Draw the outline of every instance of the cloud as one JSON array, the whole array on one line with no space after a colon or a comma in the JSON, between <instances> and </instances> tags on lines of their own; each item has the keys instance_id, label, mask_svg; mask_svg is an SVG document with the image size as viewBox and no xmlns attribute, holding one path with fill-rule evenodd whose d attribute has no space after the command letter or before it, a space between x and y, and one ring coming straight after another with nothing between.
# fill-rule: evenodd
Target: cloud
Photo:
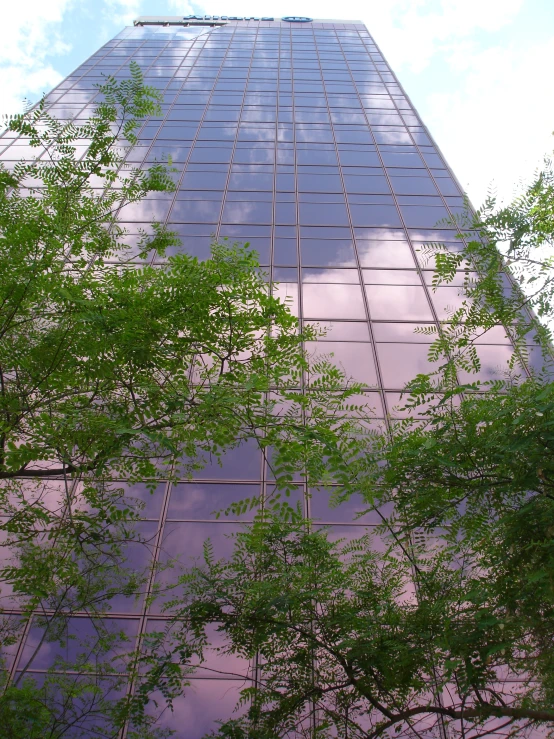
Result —
<instances>
[{"instance_id":1,"label":"cloud","mask_svg":"<svg viewBox=\"0 0 554 739\"><path fill-rule=\"evenodd\" d=\"M457 63L463 66L464 76L453 92L428 94L423 116L425 121L438 140L449 162L476 205L482 203L490 183L494 185L500 198L510 199L519 180L529 178L542 161L544 155L552 151L554 144L551 133L554 126L554 99L545 92L544 81L539 71L550 68L554 54L554 37L522 49L519 45L497 46L467 55Z\"/></svg>"},{"instance_id":2,"label":"cloud","mask_svg":"<svg viewBox=\"0 0 554 739\"><path fill-rule=\"evenodd\" d=\"M383 2L360 0L343 0L339 7L328 0L284 0L277 4L264 6L263 12L278 17L288 15L303 15L315 18L357 19L365 23L396 68L408 63L412 69L423 69L429 64L433 57L453 48L458 40L466 38L478 31L494 32L510 24L524 5L525 0L390 0ZM239 15L255 15L261 12L259 0L234 0L233 11ZM216 1L204 12L213 13L224 13L229 11L225 3ZM182 7L178 0L168 0L175 8ZM203 9L207 4L199 3L194 6Z\"/></svg>"},{"instance_id":3,"label":"cloud","mask_svg":"<svg viewBox=\"0 0 554 739\"><path fill-rule=\"evenodd\" d=\"M493 178L500 196L509 198L519 177L528 177L552 146L550 132L554 126L554 99L546 94L540 72L551 68L554 52L554 38L537 43L536 19L532 18L534 31L520 43L517 34L520 23L537 11L528 0L389 0L385 3L365 0L343 0L339 8L327 0L285 0L272 8L268 6L263 12L275 12L277 17L289 14L321 18L358 19L365 23L401 81L408 80L407 92L417 104L419 112L475 204L481 203ZM260 11L258 0L234 0L233 11L238 14L250 15ZM216 1L206 12L226 12L227 8Z\"/></svg>"},{"instance_id":4,"label":"cloud","mask_svg":"<svg viewBox=\"0 0 554 739\"><path fill-rule=\"evenodd\" d=\"M32 72L25 66L15 64L8 67L0 67L0 115L10 115L22 111L24 104L24 100L35 100L58 84L64 77L50 65L45 65Z\"/></svg>"},{"instance_id":5,"label":"cloud","mask_svg":"<svg viewBox=\"0 0 554 739\"><path fill-rule=\"evenodd\" d=\"M57 84L62 77L46 59L49 56L63 55L71 48L62 35L62 22L71 0L50 0L44 3L37 0L29 0L25 5L24 16L20 7L14 3L9 3L2 9L2 27L0 33L0 113L13 113L21 110L23 98L39 94Z\"/></svg>"},{"instance_id":6,"label":"cloud","mask_svg":"<svg viewBox=\"0 0 554 739\"><path fill-rule=\"evenodd\" d=\"M316 18L358 19L365 23L415 103L423 119L442 148L444 154L475 203L481 202L492 179L496 180L501 195L509 197L518 178L528 176L552 147L550 132L554 126L554 99L545 93L540 72L549 69L554 52L554 27L549 39L546 21L537 29L535 4L528 0L387 0L344 0L338 8L328 0L283 0L263 6L263 12L280 17L287 15L304 15ZM67 72L68 40L80 31L87 34L87 43L83 45L83 58L141 13L181 14L230 12L226 2L193 2L189 0L162 0L155 9L141 0L71 0L27 0L24 17L15 4L3 10L3 24L0 30L0 113L20 110L23 97L36 97L59 82ZM258 0L234 0L232 11L239 15L259 15L262 11ZM523 21L531 23L528 35L516 36Z\"/></svg>"},{"instance_id":7,"label":"cloud","mask_svg":"<svg viewBox=\"0 0 554 739\"><path fill-rule=\"evenodd\" d=\"M109 22L109 26L125 26L132 25L134 19L141 14L141 0L104 0L102 9L104 19Z\"/></svg>"},{"instance_id":8,"label":"cloud","mask_svg":"<svg viewBox=\"0 0 554 739\"><path fill-rule=\"evenodd\" d=\"M362 19L366 21L371 32L387 54L391 63L397 69L407 64L413 71L422 71L435 56L454 52L464 40L480 31L495 32L510 24L518 14L526 0L438 0L430 2L424 0L402 0L389 5L373 8L370 15L364 12Z\"/></svg>"},{"instance_id":9,"label":"cloud","mask_svg":"<svg viewBox=\"0 0 554 739\"><path fill-rule=\"evenodd\" d=\"M167 0L168 9L174 11L178 15L185 15L194 14L197 8L201 8L204 13L203 6L196 3L194 5L194 9L192 3L185 0ZM207 13L208 11L204 11Z\"/></svg>"}]
</instances>

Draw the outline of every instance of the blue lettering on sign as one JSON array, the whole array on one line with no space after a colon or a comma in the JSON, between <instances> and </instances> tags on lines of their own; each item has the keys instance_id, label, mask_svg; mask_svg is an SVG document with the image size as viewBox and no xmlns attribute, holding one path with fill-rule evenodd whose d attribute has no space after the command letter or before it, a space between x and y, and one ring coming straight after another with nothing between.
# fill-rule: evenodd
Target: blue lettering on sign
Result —
<instances>
[{"instance_id":1,"label":"blue lettering on sign","mask_svg":"<svg viewBox=\"0 0 554 739\"><path fill-rule=\"evenodd\" d=\"M282 19L283 21L292 22L311 22L313 18L305 17L297 17L289 16L287 17L283 17Z\"/></svg>"},{"instance_id":2,"label":"blue lettering on sign","mask_svg":"<svg viewBox=\"0 0 554 739\"><path fill-rule=\"evenodd\" d=\"M274 21L274 17L246 17L224 16L202 16L190 15L183 17L183 20L188 21L196 20L197 21L209 21L211 20L216 21L220 19L222 20L239 21L247 21L251 20L256 21L262 20L263 21ZM282 20L297 21L307 21L312 20L307 18L285 18Z\"/></svg>"}]
</instances>

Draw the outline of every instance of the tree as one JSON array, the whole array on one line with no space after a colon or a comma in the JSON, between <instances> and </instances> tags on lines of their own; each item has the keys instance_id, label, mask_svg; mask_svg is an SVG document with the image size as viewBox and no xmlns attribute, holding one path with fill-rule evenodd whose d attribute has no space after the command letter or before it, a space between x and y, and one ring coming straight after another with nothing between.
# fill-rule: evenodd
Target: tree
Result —
<instances>
[{"instance_id":1,"label":"tree","mask_svg":"<svg viewBox=\"0 0 554 739\"><path fill-rule=\"evenodd\" d=\"M101 88L103 99L90 119L81 126L50 117L44 101L11 122L9 127L37 149L37 158L0 170L0 509L6 559L0 572L5 602L2 636L4 647L16 641L29 625L39 631L38 642L0 698L0 714L9 737L38 736L61 737L71 725L117 737L132 711L135 735L149 736L156 731L129 690L137 676L137 657L124 639L103 617L116 597L132 597L143 590L151 567L136 571L125 563L130 545L153 546L136 531L142 509L111 479L146 480L153 488L158 477L178 479L250 437L264 449L272 448L284 497L299 461L318 470L330 465L339 427L347 434L351 423L343 407L357 387L343 388L343 375L323 360L315 368L319 378L308 395L297 392L308 366L301 342L318 334L310 328L302 336L287 305L274 298L249 246L213 244L211 259L201 262L182 252L154 266L148 256L164 257L166 248L179 244L175 236L156 222L134 249L117 221L121 206L140 202L149 192L174 189L170 162L133 170L125 161L143 119L160 111L158 91L144 85L138 66L132 64L129 81L108 80ZM75 637L81 646L73 660L57 659L41 686L27 672L45 641L70 644ZM75 614L87 614L94 629L84 642L67 628ZM277 491L271 505L287 510ZM240 504L256 507L258 499Z\"/></svg>"},{"instance_id":2,"label":"tree","mask_svg":"<svg viewBox=\"0 0 554 739\"><path fill-rule=\"evenodd\" d=\"M336 503L361 493L369 509L380 513L383 522L372 537L335 542L325 530L309 522L263 515L245 532L238 535L232 558L215 562L208 545L204 562L184 576L172 606L176 613L169 641L156 644L155 675L179 661L185 669L206 653L208 627L220 630L227 653L257 658L260 668L253 686L245 688L237 716L222 723L218 736L249 737L308 735L375 738L402 737L552 736L554 731L554 585L554 497L552 468L554 392L547 321L552 314L552 230L554 207L550 161L515 204L498 210L490 199L481 211L459 218L460 249L452 251L433 243L426 248L436 261L435 285L452 280L457 269L465 272L462 304L441 327L429 355L441 365L435 373L416 377L406 390L406 408L412 415L393 424L391 436L359 441L358 452L344 461ZM458 371L479 371L479 340L487 331L506 330L515 344L510 375L491 382L459 382Z\"/></svg>"},{"instance_id":3,"label":"tree","mask_svg":"<svg viewBox=\"0 0 554 739\"><path fill-rule=\"evenodd\" d=\"M551 663L552 608L542 608L540 619L530 613L530 601L543 605L529 586L522 598L515 584L506 588L520 560L508 551L519 541L498 538L480 551L465 545L411 545L409 558L391 541L384 549L369 536L334 543L323 530L269 517L237 536L233 558L217 563L207 551L205 564L183 578L184 597L176 608L170 646L164 634L167 667L180 658L185 666L203 657L209 642L207 626L215 626L225 637L226 651L260 662L258 682L241 692L249 704L242 716L225 721L217 735L239 737L269 737L290 735L362 737L439 735L441 724L449 726L449 736L494 735L507 727L518 736L534 736L538 725L553 725ZM510 684L523 673L534 681ZM552 550L543 552L544 564L552 563ZM518 527L521 539L529 533ZM541 590L548 605L547 587Z\"/></svg>"},{"instance_id":4,"label":"tree","mask_svg":"<svg viewBox=\"0 0 554 739\"><path fill-rule=\"evenodd\" d=\"M303 339L315 337L316 329L300 334L288 308L273 298L249 248L214 244L212 258L201 263L183 253L153 267L146 254L163 255L175 237L156 223L133 254L117 221L118 209L153 190L172 188L171 168L126 169L121 137L132 145L139 120L155 110L155 96L134 68L129 82L107 81L104 103L82 128L50 119L43 104L11 124L47 156L0 173L0 246L2 343L0 347L2 526L9 558L0 574L16 609L5 613L1 634L6 647L31 628L31 655L0 697L0 717L8 737L65 736L69 731L107 736L162 737L150 712L156 694L171 706L208 650L211 628L225 638L223 651L257 660L255 680L243 693L239 715L222 723L219 736L265 738L289 734L373 738L381 736L536 736L553 730L553 612L552 393L547 332L526 308L535 308L544 321L551 311L549 246L552 232L552 181L549 165L513 207L496 211L491 200L482 211L457 221L463 241L455 252L430 244L439 283L463 268L465 299L437 334L429 354L441 364L436 374L416 377L406 391L410 418L393 424L390 436L366 430L367 410L352 403L359 389L325 359L311 366L301 347ZM256 510L254 523L237 536L231 559L217 562L207 541L204 562L170 585L169 628L145 635L138 652L106 616L114 599L139 594L153 570L124 562L130 545L151 546L137 531L140 506L127 498L113 476L131 481L179 478L248 438L253 438L272 460L277 492L265 499L236 501L230 511ZM337 505L358 493L382 522L372 535L338 542L286 501L299 473L314 492L333 483ZM491 383L459 383L459 371L479 370L478 338L503 325L515 345L511 376ZM65 646L41 683L29 676L29 667L46 642ZM496 244L508 236L509 279ZM86 613L91 632L74 631L71 620ZM538 353L540 369L529 375L524 372ZM89 142L84 158L77 159L80 140Z\"/></svg>"}]
</instances>

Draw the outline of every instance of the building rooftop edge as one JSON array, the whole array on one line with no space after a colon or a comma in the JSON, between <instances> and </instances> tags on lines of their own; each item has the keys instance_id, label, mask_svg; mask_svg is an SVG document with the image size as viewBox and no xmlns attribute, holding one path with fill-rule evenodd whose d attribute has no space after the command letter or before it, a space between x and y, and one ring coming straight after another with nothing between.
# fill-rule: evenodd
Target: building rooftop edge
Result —
<instances>
[{"instance_id":1,"label":"building rooftop edge","mask_svg":"<svg viewBox=\"0 0 554 739\"><path fill-rule=\"evenodd\" d=\"M272 17L246 17L224 16L140 16L133 21L134 25L144 24L161 25L166 24L170 25L191 24L224 24L229 22L246 21L273 22L287 22L288 16L282 18ZM291 22L291 25L302 25L309 22L324 23L351 23L364 25L362 21L355 19L335 19L307 18L302 21Z\"/></svg>"}]
</instances>

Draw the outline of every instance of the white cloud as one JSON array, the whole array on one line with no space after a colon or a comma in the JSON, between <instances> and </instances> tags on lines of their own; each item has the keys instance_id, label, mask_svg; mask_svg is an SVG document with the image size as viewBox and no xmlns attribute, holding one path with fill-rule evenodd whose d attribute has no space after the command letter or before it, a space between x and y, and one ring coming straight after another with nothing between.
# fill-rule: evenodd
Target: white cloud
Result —
<instances>
[{"instance_id":1,"label":"white cloud","mask_svg":"<svg viewBox=\"0 0 554 739\"><path fill-rule=\"evenodd\" d=\"M361 0L343 0L339 6L329 0L285 0L276 4L263 6L263 13L278 17L288 15L300 15L317 18L332 18L355 19L363 21L396 68L408 63L412 68L423 69L434 56L452 48L456 41L467 37L479 30L490 32L496 31L511 23L524 4L526 0L390 0L386 2ZM234 0L232 11L240 15L258 15L262 12L259 0ZM203 2L197 5L209 13L228 13L227 0L220 2ZM180 6L179 0L170 0L176 8Z\"/></svg>"},{"instance_id":2,"label":"white cloud","mask_svg":"<svg viewBox=\"0 0 554 739\"><path fill-rule=\"evenodd\" d=\"M0 67L0 115L10 115L22 111L25 99L33 102L43 94L53 88L63 79L62 75L49 65L44 66L32 72L24 66L12 65L8 67Z\"/></svg>"},{"instance_id":3,"label":"white cloud","mask_svg":"<svg viewBox=\"0 0 554 739\"><path fill-rule=\"evenodd\" d=\"M434 2L402 0L393 4L383 4L371 10L370 14L365 11L362 17L396 69L407 63L413 71L423 70L435 55L455 52L461 42L479 31L494 32L511 23L526 0L438 0Z\"/></svg>"},{"instance_id":4,"label":"white cloud","mask_svg":"<svg viewBox=\"0 0 554 739\"><path fill-rule=\"evenodd\" d=\"M196 11L193 8L191 3L184 0L168 0L167 4L170 10L174 10L175 14L182 15L187 15L192 14ZM195 5L199 8L198 4Z\"/></svg>"},{"instance_id":5,"label":"white cloud","mask_svg":"<svg viewBox=\"0 0 554 739\"><path fill-rule=\"evenodd\" d=\"M266 13L275 12L276 17L290 14L321 18L358 19L365 23L401 81L409 71L410 84L407 91L417 102L420 114L475 204L481 203L493 178L500 196L509 198L520 177L528 177L553 145L550 133L554 125L554 99L545 92L544 75L551 68L554 55L554 38L538 43L530 36L523 45L512 41L519 19L537 11L528 0L390 0L383 2L360 0L343 0L339 6L327 0L285 0L277 6L263 7ZM246 15L260 13L259 0L234 0L233 12ZM442 85L451 75L453 87L447 92L436 92L437 79ZM215 2L206 12L228 12L224 3Z\"/></svg>"},{"instance_id":6,"label":"white cloud","mask_svg":"<svg viewBox=\"0 0 554 739\"><path fill-rule=\"evenodd\" d=\"M542 39L538 44L532 32L520 43L513 40L519 22L537 11L531 0L343 0L339 7L328 0L288 0L260 6L260 0L234 0L231 9L227 0L193 3L189 0L164 0L164 12L177 14L234 12L239 15L304 15L316 18L358 19L365 23L401 80L408 79L407 91L417 103L419 111L461 181L476 204L480 203L492 178L496 180L501 194L508 197L520 176L528 176L544 154L553 148L550 132L554 126L554 99L546 94L540 74L551 68L554 55L554 36L549 40L541 27ZM82 0L76 6L73 0L27 0L24 14L13 4L4 9L0 34L0 113L19 110L24 96L35 96L57 84L61 76L55 68L68 48L63 22L70 8L79 15L82 25L96 24L95 32L106 39L143 12L156 13L141 0L97 0L94 9ZM451 77L451 89L445 87Z\"/></svg>"},{"instance_id":7,"label":"white cloud","mask_svg":"<svg viewBox=\"0 0 554 739\"><path fill-rule=\"evenodd\" d=\"M109 22L109 25L115 27L132 25L134 19L140 14L141 4L141 0L104 0L102 9L104 19Z\"/></svg>"},{"instance_id":8,"label":"white cloud","mask_svg":"<svg viewBox=\"0 0 554 739\"><path fill-rule=\"evenodd\" d=\"M513 195L514 187L521 178L528 178L542 161L543 156L553 150L554 144L551 133L554 126L554 99L546 92L541 72L551 68L554 57L554 37L524 49L514 45L490 48L467 56L462 60L465 73L462 83L450 93L431 94L427 97L426 110L421 111L425 121L438 140L446 157L475 204L481 204L493 179L500 198L508 199Z\"/></svg>"},{"instance_id":9,"label":"white cloud","mask_svg":"<svg viewBox=\"0 0 554 739\"><path fill-rule=\"evenodd\" d=\"M25 5L24 13L16 3L7 3L2 10L2 24L0 32L0 113L13 113L21 109L23 98L30 95L35 96L49 89L60 81L61 76L45 58L62 54L71 48L61 34L61 22L72 0L51 0L45 2L38 0L29 0Z\"/></svg>"}]
</instances>

